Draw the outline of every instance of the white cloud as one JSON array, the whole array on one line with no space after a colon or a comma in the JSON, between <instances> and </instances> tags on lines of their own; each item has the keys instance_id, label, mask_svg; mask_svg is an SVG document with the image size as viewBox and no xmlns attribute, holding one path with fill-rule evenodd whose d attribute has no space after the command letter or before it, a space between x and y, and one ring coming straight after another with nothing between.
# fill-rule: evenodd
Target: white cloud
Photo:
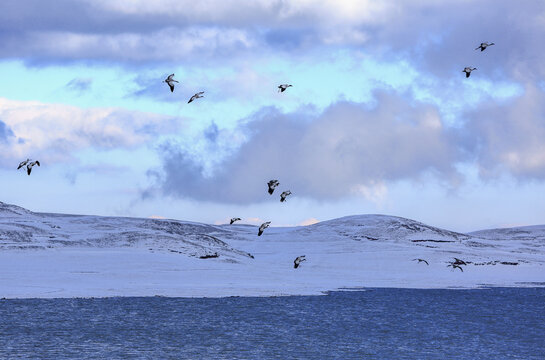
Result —
<instances>
[{"instance_id":1,"label":"white cloud","mask_svg":"<svg viewBox=\"0 0 545 360\"><path fill-rule=\"evenodd\" d=\"M480 108L465 114L469 119L467 126L468 137L473 147L482 175L486 177L496 177L507 171L520 179L527 178L545 179L545 144L543 140L545 136L545 93L533 84L525 84L525 93L506 104L483 104Z\"/></svg>"},{"instance_id":2,"label":"white cloud","mask_svg":"<svg viewBox=\"0 0 545 360\"><path fill-rule=\"evenodd\" d=\"M7 141L0 144L2 162L11 164L19 159L30 157L40 158L49 162L66 161L71 159L73 152L81 149L90 148L102 149L133 148L150 141L159 134L171 133L179 127L175 119L153 114L134 112L113 108L99 108L83 109L72 106L57 104L50 104L33 101L17 101L0 98L0 118L11 130L14 134Z\"/></svg>"},{"instance_id":3,"label":"white cloud","mask_svg":"<svg viewBox=\"0 0 545 360\"><path fill-rule=\"evenodd\" d=\"M370 181L369 184L360 184L353 186L352 191L356 194L362 196L366 199L378 205L382 204L386 198L388 194L388 189L385 183L381 181Z\"/></svg>"}]
</instances>

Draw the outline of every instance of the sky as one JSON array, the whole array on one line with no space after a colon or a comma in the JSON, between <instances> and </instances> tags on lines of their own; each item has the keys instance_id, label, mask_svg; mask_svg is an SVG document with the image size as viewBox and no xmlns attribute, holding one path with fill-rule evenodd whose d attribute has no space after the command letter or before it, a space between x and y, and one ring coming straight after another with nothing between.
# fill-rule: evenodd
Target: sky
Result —
<instances>
[{"instance_id":1,"label":"sky","mask_svg":"<svg viewBox=\"0 0 545 360\"><path fill-rule=\"evenodd\" d=\"M271 226L302 225L349 215L378 213L399 216L458 231L545 223L545 49L540 45L545 35L545 2L500 0L315 1L305 0L230 0L220 1L153 0L3 0L0 9L0 200L36 211L120 216L161 217L220 224L239 216L249 225L271 220ZM29 176L15 167L27 157L41 162ZM171 72L179 82L172 93L163 81ZM267 181L278 178L280 185L272 196L267 193ZM205 96L187 105L188 98L202 90ZM462 71L467 65L478 68L467 79ZM292 191L285 204L279 202L279 192ZM474 49L482 42L496 43L482 52ZM278 84L293 84L286 92L278 93Z\"/></svg>"}]
</instances>

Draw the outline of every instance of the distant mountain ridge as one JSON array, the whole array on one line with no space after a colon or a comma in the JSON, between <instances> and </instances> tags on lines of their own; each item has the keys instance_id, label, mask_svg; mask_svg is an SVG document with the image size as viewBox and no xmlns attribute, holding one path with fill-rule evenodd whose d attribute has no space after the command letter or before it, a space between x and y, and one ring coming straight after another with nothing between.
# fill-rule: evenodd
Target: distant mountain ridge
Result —
<instances>
[{"instance_id":1,"label":"distant mountain ridge","mask_svg":"<svg viewBox=\"0 0 545 360\"><path fill-rule=\"evenodd\" d=\"M43 249L63 247L146 247L151 250L178 252L190 256L200 257L217 253L228 259L235 261L252 256L246 252L232 248L228 243L229 240L256 240L257 227L243 224L231 225L212 225L179 220L60 214L36 213L18 206L0 202L0 249ZM402 243L436 243L477 242L481 239L492 240L502 240L510 238L545 241L545 225L538 226L483 230L465 234L435 227L416 221L400 217L383 215L353 215L325 221L307 226L276 228L269 228L260 239L264 241L274 238L274 241L291 241L295 236L301 240L310 239L314 241L345 240Z\"/></svg>"},{"instance_id":2,"label":"distant mountain ridge","mask_svg":"<svg viewBox=\"0 0 545 360\"><path fill-rule=\"evenodd\" d=\"M470 235L451 231L427 225L417 221L400 217L374 214L372 215L356 215L343 217L314 224L307 227L308 230L318 230L328 228L330 231L335 230L356 240L391 241L460 241L470 239Z\"/></svg>"}]
</instances>

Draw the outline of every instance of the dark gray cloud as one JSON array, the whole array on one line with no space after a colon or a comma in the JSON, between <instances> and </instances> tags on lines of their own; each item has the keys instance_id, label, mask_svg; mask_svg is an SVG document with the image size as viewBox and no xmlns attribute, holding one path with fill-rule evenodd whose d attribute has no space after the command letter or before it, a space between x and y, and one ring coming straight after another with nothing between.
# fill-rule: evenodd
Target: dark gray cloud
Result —
<instances>
[{"instance_id":1,"label":"dark gray cloud","mask_svg":"<svg viewBox=\"0 0 545 360\"><path fill-rule=\"evenodd\" d=\"M506 0L483 0L468 2L449 1L443 2L403 2L388 23L370 27L364 24L362 28L370 34L368 48L381 52L387 56L401 57L409 61L423 73L442 78L460 75L464 66L475 66L480 70L474 75L490 78L514 77L518 79L529 76L543 76L545 68L545 52L542 47L536 46L545 34L543 19L545 15L545 2L537 0L518 2ZM495 42L496 45L483 52L474 49L483 41Z\"/></svg>"},{"instance_id":2,"label":"dark gray cloud","mask_svg":"<svg viewBox=\"0 0 545 360\"><path fill-rule=\"evenodd\" d=\"M401 180L420 180L425 175L432 174L449 187L455 188L464 177L455 168L461 164L475 165L485 181L509 174L522 181L545 180L545 91L531 82L525 84L524 91L520 96L498 102L488 98L478 107L464 113L465 123L456 127L445 127L436 108L428 104L416 102L405 94L375 92L376 107L348 102L337 102L316 117L304 112L284 114L272 108L266 108L243 121L247 124L242 130L249 139L236 151L217 164L215 171L210 173L208 165L197 158L186 148L174 142L164 144L159 151L163 160L162 169L153 171L156 187L146 191L147 196L160 192L178 197L209 201L232 203L252 203L271 198L266 193L266 182L274 178L279 179L282 187L300 195L322 200L341 198L378 184ZM212 143L225 136L215 123L203 131L203 137Z\"/></svg>"},{"instance_id":3,"label":"dark gray cloud","mask_svg":"<svg viewBox=\"0 0 545 360\"><path fill-rule=\"evenodd\" d=\"M166 0L150 3L144 1L126 2L51 0L29 0L25 1L5 0L0 5L0 58L22 58L32 63L63 61L109 61L129 63L156 62L189 63L212 61L223 62L226 54L231 58L245 58L270 51L282 51L289 54L306 53L312 49L328 52L332 46L351 47L365 53L408 60L426 72L440 77L451 76L467 65L482 66L489 70L483 76L494 77L530 72L543 73L545 65L543 49L538 45L544 34L543 21L545 2L538 0L515 2L508 0L481 0L469 2L449 1L385 1L378 3L365 1L347 4L325 0L320 5L297 1L224 1L221 5L216 2L171 1ZM473 50L480 41L496 41L497 47L481 54Z\"/></svg>"},{"instance_id":4,"label":"dark gray cloud","mask_svg":"<svg viewBox=\"0 0 545 360\"><path fill-rule=\"evenodd\" d=\"M209 127L207 127L204 131L204 136L209 142L214 143L217 141L220 133L219 129L216 123L212 122Z\"/></svg>"},{"instance_id":5,"label":"dark gray cloud","mask_svg":"<svg viewBox=\"0 0 545 360\"><path fill-rule=\"evenodd\" d=\"M477 109L466 114L468 119L465 129L466 136L465 141L466 146L474 155L477 160L481 174L485 178L494 178L506 173L512 174L518 179L523 180L534 179L545 180L545 116L545 94L542 89L530 83L525 86L525 93L517 98L501 103L484 103Z\"/></svg>"},{"instance_id":6,"label":"dark gray cloud","mask_svg":"<svg viewBox=\"0 0 545 360\"><path fill-rule=\"evenodd\" d=\"M269 46L273 48L288 51L306 49L315 47L317 43L320 43L320 39L316 29L308 28L281 28L277 29L271 29L264 33L263 41Z\"/></svg>"},{"instance_id":7,"label":"dark gray cloud","mask_svg":"<svg viewBox=\"0 0 545 360\"><path fill-rule=\"evenodd\" d=\"M377 105L374 109L358 103L340 102L329 107L321 114L314 118L297 113L283 114L271 109L265 109L254 116L244 130L252 137L223 162L211 176L204 176L205 166L198 162L180 146L174 143L165 144L161 149L163 165L158 184L164 193L182 197L221 202L247 203L260 201L269 197L266 193L266 182L274 178L280 180L281 185L300 195L322 199L339 198L358 191L359 187L390 180L415 179L431 171L447 182L456 182L458 178L454 165L463 159L464 154L456 145L456 134L443 127L437 109L429 105L408 102L399 95L382 92L376 94Z\"/></svg>"}]
</instances>

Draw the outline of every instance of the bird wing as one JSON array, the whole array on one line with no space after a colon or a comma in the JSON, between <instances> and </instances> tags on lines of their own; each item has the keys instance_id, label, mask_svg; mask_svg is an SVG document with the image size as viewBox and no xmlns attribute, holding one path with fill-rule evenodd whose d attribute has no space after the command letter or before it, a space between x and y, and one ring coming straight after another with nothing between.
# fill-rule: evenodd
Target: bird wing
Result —
<instances>
[{"instance_id":1,"label":"bird wing","mask_svg":"<svg viewBox=\"0 0 545 360\"><path fill-rule=\"evenodd\" d=\"M470 76L470 72L466 72L466 78L469 78Z\"/></svg>"},{"instance_id":2,"label":"bird wing","mask_svg":"<svg viewBox=\"0 0 545 360\"><path fill-rule=\"evenodd\" d=\"M421 260L424 262L428 265L430 264L425 260Z\"/></svg>"},{"instance_id":3,"label":"bird wing","mask_svg":"<svg viewBox=\"0 0 545 360\"><path fill-rule=\"evenodd\" d=\"M188 102L189 103L191 103L195 98L195 96L192 96Z\"/></svg>"},{"instance_id":4,"label":"bird wing","mask_svg":"<svg viewBox=\"0 0 545 360\"><path fill-rule=\"evenodd\" d=\"M167 82L168 81L174 80L173 79L174 74L170 74L167 78Z\"/></svg>"},{"instance_id":5,"label":"bird wing","mask_svg":"<svg viewBox=\"0 0 545 360\"><path fill-rule=\"evenodd\" d=\"M201 95L204 94L204 91L200 91L202 92L198 92L197 95Z\"/></svg>"},{"instance_id":6,"label":"bird wing","mask_svg":"<svg viewBox=\"0 0 545 360\"><path fill-rule=\"evenodd\" d=\"M167 82L170 88L171 92L175 91L174 90L174 84L170 82Z\"/></svg>"},{"instance_id":7,"label":"bird wing","mask_svg":"<svg viewBox=\"0 0 545 360\"><path fill-rule=\"evenodd\" d=\"M40 166L40 162L39 161L35 161L35 163L39 166Z\"/></svg>"},{"instance_id":8,"label":"bird wing","mask_svg":"<svg viewBox=\"0 0 545 360\"><path fill-rule=\"evenodd\" d=\"M27 172L29 176L31 173L31 171L32 167L27 166Z\"/></svg>"}]
</instances>

